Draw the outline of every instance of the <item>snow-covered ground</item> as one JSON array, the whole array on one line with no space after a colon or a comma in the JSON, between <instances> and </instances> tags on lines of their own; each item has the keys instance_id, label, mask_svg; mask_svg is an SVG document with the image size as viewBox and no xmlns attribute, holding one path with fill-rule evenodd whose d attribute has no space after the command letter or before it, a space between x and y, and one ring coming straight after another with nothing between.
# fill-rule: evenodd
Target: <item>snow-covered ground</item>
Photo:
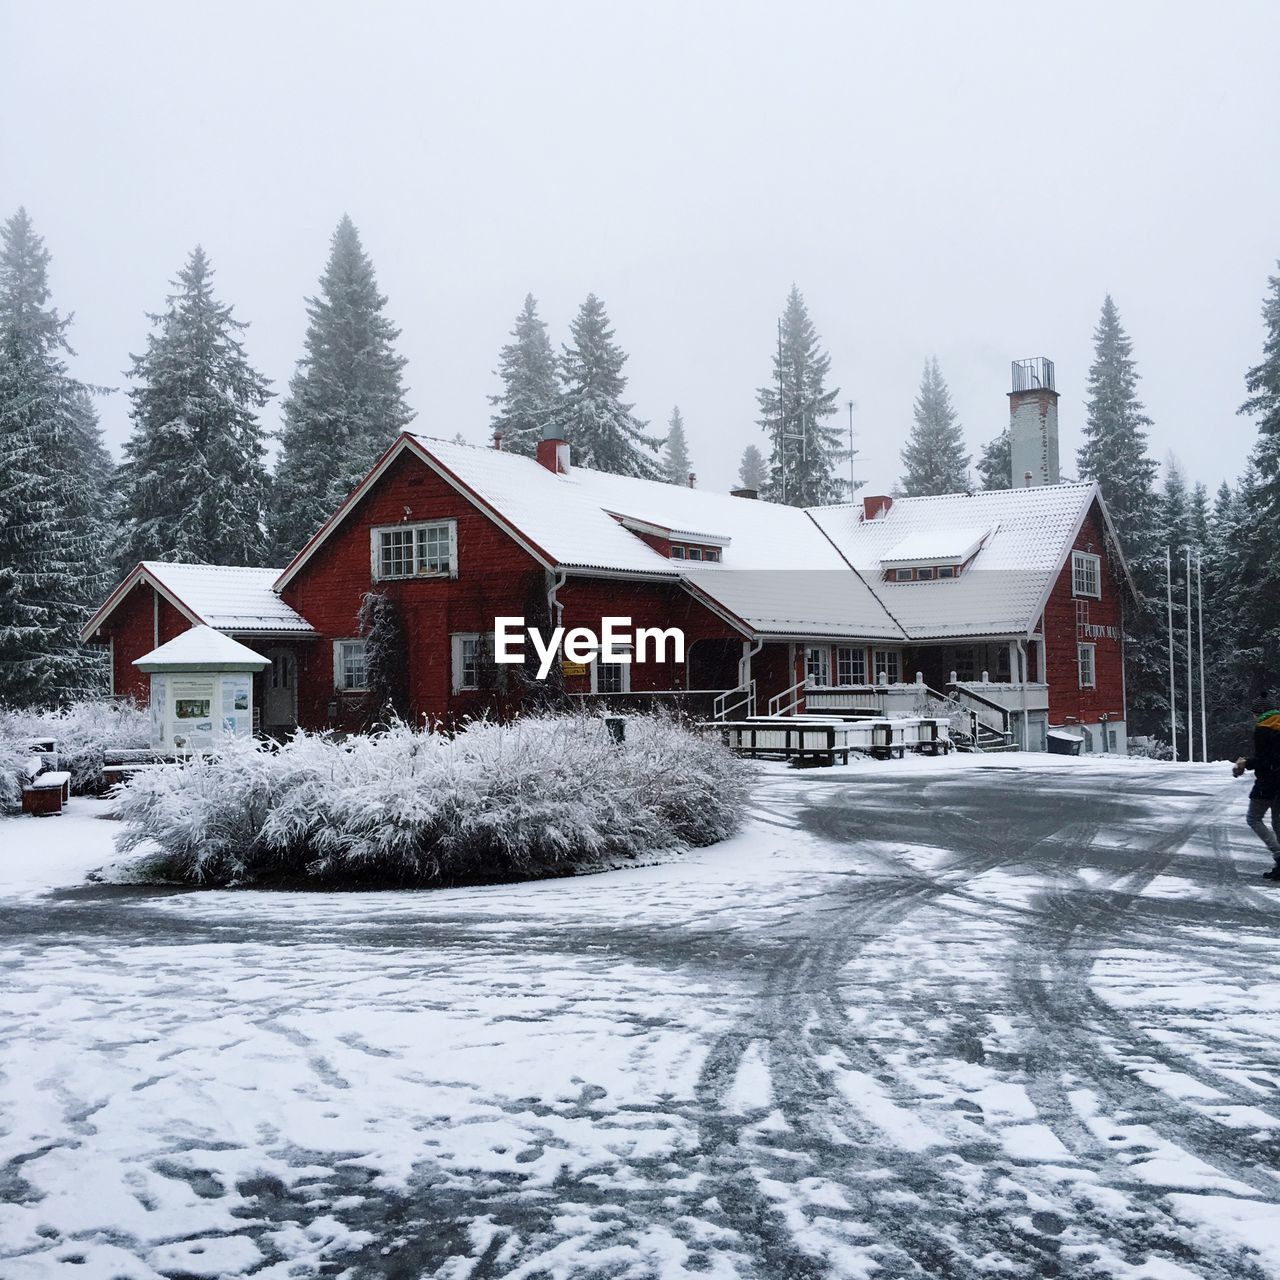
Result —
<instances>
[{"instance_id":1,"label":"snow-covered ground","mask_svg":"<svg viewBox=\"0 0 1280 1280\"><path fill-rule=\"evenodd\" d=\"M81 883L85 871L110 860L112 827L97 803L77 800L62 819L0 819L0 1276L41 1276L738 1277L1053 1275L1180 1280L1280 1275L1280 888L1259 880L1265 852L1241 821L1246 789L1223 768L1006 756L763 774L750 829L734 841L660 865L570 880L472 890L368 894L181 892Z\"/></svg>"}]
</instances>

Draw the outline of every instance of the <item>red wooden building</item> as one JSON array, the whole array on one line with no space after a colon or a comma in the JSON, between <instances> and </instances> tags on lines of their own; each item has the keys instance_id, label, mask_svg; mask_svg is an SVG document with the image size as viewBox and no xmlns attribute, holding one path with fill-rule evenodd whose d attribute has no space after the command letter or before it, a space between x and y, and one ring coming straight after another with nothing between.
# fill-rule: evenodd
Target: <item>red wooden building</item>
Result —
<instances>
[{"instance_id":1,"label":"red wooden building","mask_svg":"<svg viewBox=\"0 0 1280 1280\"><path fill-rule=\"evenodd\" d=\"M565 688L576 697L637 704L678 697L705 715L729 716L874 707L905 710L929 688L971 712L990 741L1043 750L1050 726L1082 730L1088 749L1125 750L1122 605L1129 576L1096 485L1045 484L932 498L867 497L853 504L808 510L575 468L564 441L543 440L537 459L404 433L284 571L146 562L129 573L85 628L85 640L111 645L116 695L145 694L131 662L186 627L202 622L249 644L273 660L256 693L264 730L357 726L365 713L366 653L356 620L363 596L377 590L396 600L408 635L408 694L414 714L436 723L486 708L509 711L523 696L515 670L488 662L497 617L600 631L603 617L628 617L633 627L680 628L687 644L684 661L563 664Z\"/></svg>"}]
</instances>

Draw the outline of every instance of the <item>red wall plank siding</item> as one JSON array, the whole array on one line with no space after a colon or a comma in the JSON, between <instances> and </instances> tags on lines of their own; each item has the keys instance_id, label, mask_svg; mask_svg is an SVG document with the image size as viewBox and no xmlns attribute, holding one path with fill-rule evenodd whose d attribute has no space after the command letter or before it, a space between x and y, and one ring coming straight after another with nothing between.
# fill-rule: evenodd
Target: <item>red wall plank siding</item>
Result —
<instances>
[{"instance_id":1,"label":"red wall plank siding","mask_svg":"<svg viewBox=\"0 0 1280 1280\"><path fill-rule=\"evenodd\" d=\"M1095 646L1096 687L1080 689L1077 652L1077 600L1086 605L1089 624L1122 629L1121 592L1126 589L1119 577L1104 530L1100 511L1096 503L1091 507L1072 548L1101 556L1101 599L1074 597L1070 555L1053 588L1040 625L1045 639L1047 678L1049 685L1050 723L1062 724L1072 720L1084 723L1097 723L1105 712L1112 721L1124 718L1123 641L1104 636L1087 640Z\"/></svg>"}]
</instances>

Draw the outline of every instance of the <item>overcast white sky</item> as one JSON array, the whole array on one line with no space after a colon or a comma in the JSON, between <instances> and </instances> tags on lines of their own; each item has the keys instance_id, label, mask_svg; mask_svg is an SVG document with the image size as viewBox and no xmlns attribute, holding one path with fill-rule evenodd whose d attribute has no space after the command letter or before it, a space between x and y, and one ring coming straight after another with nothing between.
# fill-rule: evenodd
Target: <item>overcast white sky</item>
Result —
<instances>
[{"instance_id":1,"label":"overcast white sky","mask_svg":"<svg viewBox=\"0 0 1280 1280\"><path fill-rule=\"evenodd\" d=\"M199 241L213 257L220 293L247 322L250 356L282 392L301 349L305 309L342 211L356 219L398 325L419 429L485 441L496 356L526 291L533 291L558 343L588 290L603 297L625 350L636 411L660 426L679 402L702 484L729 488L744 445L761 442L753 390L768 377L777 316L793 279L805 294L845 400L855 400L861 476L878 489L894 483L923 359L937 353L973 450L1005 425L1010 359L1045 354L1057 361L1065 470L1073 472L1093 325L1109 289L1135 342L1158 458L1174 450L1192 474L1213 484L1239 471L1255 432L1235 411L1262 344L1260 301L1280 253L1279 4L1175 4L632 4L26 3L0 1L0 215L25 203L52 252L56 304L75 313L76 372L117 388L185 254ZM128 433L127 403L120 393L101 403L113 447Z\"/></svg>"}]
</instances>

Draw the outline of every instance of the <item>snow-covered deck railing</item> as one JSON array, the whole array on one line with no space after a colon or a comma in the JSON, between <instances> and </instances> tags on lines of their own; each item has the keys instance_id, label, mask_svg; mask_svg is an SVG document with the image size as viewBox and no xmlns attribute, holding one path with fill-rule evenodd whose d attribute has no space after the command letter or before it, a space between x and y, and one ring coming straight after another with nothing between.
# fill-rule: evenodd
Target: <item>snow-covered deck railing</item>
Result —
<instances>
[{"instance_id":1,"label":"snow-covered deck railing","mask_svg":"<svg viewBox=\"0 0 1280 1280\"><path fill-rule=\"evenodd\" d=\"M886 758L903 755L908 749L934 753L951 750L949 721L944 717L914 717L847 720L805 715L762 717L704 724L703 732L717 732L725 746L737 754L754 757L770 757L819 764L847 763L851 753L862 752Z\"/></svg>"},{"instance_id":2,"label":"snow-covered deck railing","mask_svg":"<svg viewBox=\"0 0 1280 1280\"><path fill-rule=\"evenodd\" d=\"M712 713L714 720L723 721L735 715L755 716L756 708L757 686L753 679L749 683L721 693L714 699Z\"/></svg>"},{"instance_id":3,"label":"snow-covered deck railing","mask_svg":"<svg viewBox=\"0 0 1280 1280\"><path fill-rule=\"evenodd\" d=\"M956 681L952 687L984 700L1007 711L1047 711L1049 703L1047 683L1033 682Z\"/></svg>"}]
</instances>

